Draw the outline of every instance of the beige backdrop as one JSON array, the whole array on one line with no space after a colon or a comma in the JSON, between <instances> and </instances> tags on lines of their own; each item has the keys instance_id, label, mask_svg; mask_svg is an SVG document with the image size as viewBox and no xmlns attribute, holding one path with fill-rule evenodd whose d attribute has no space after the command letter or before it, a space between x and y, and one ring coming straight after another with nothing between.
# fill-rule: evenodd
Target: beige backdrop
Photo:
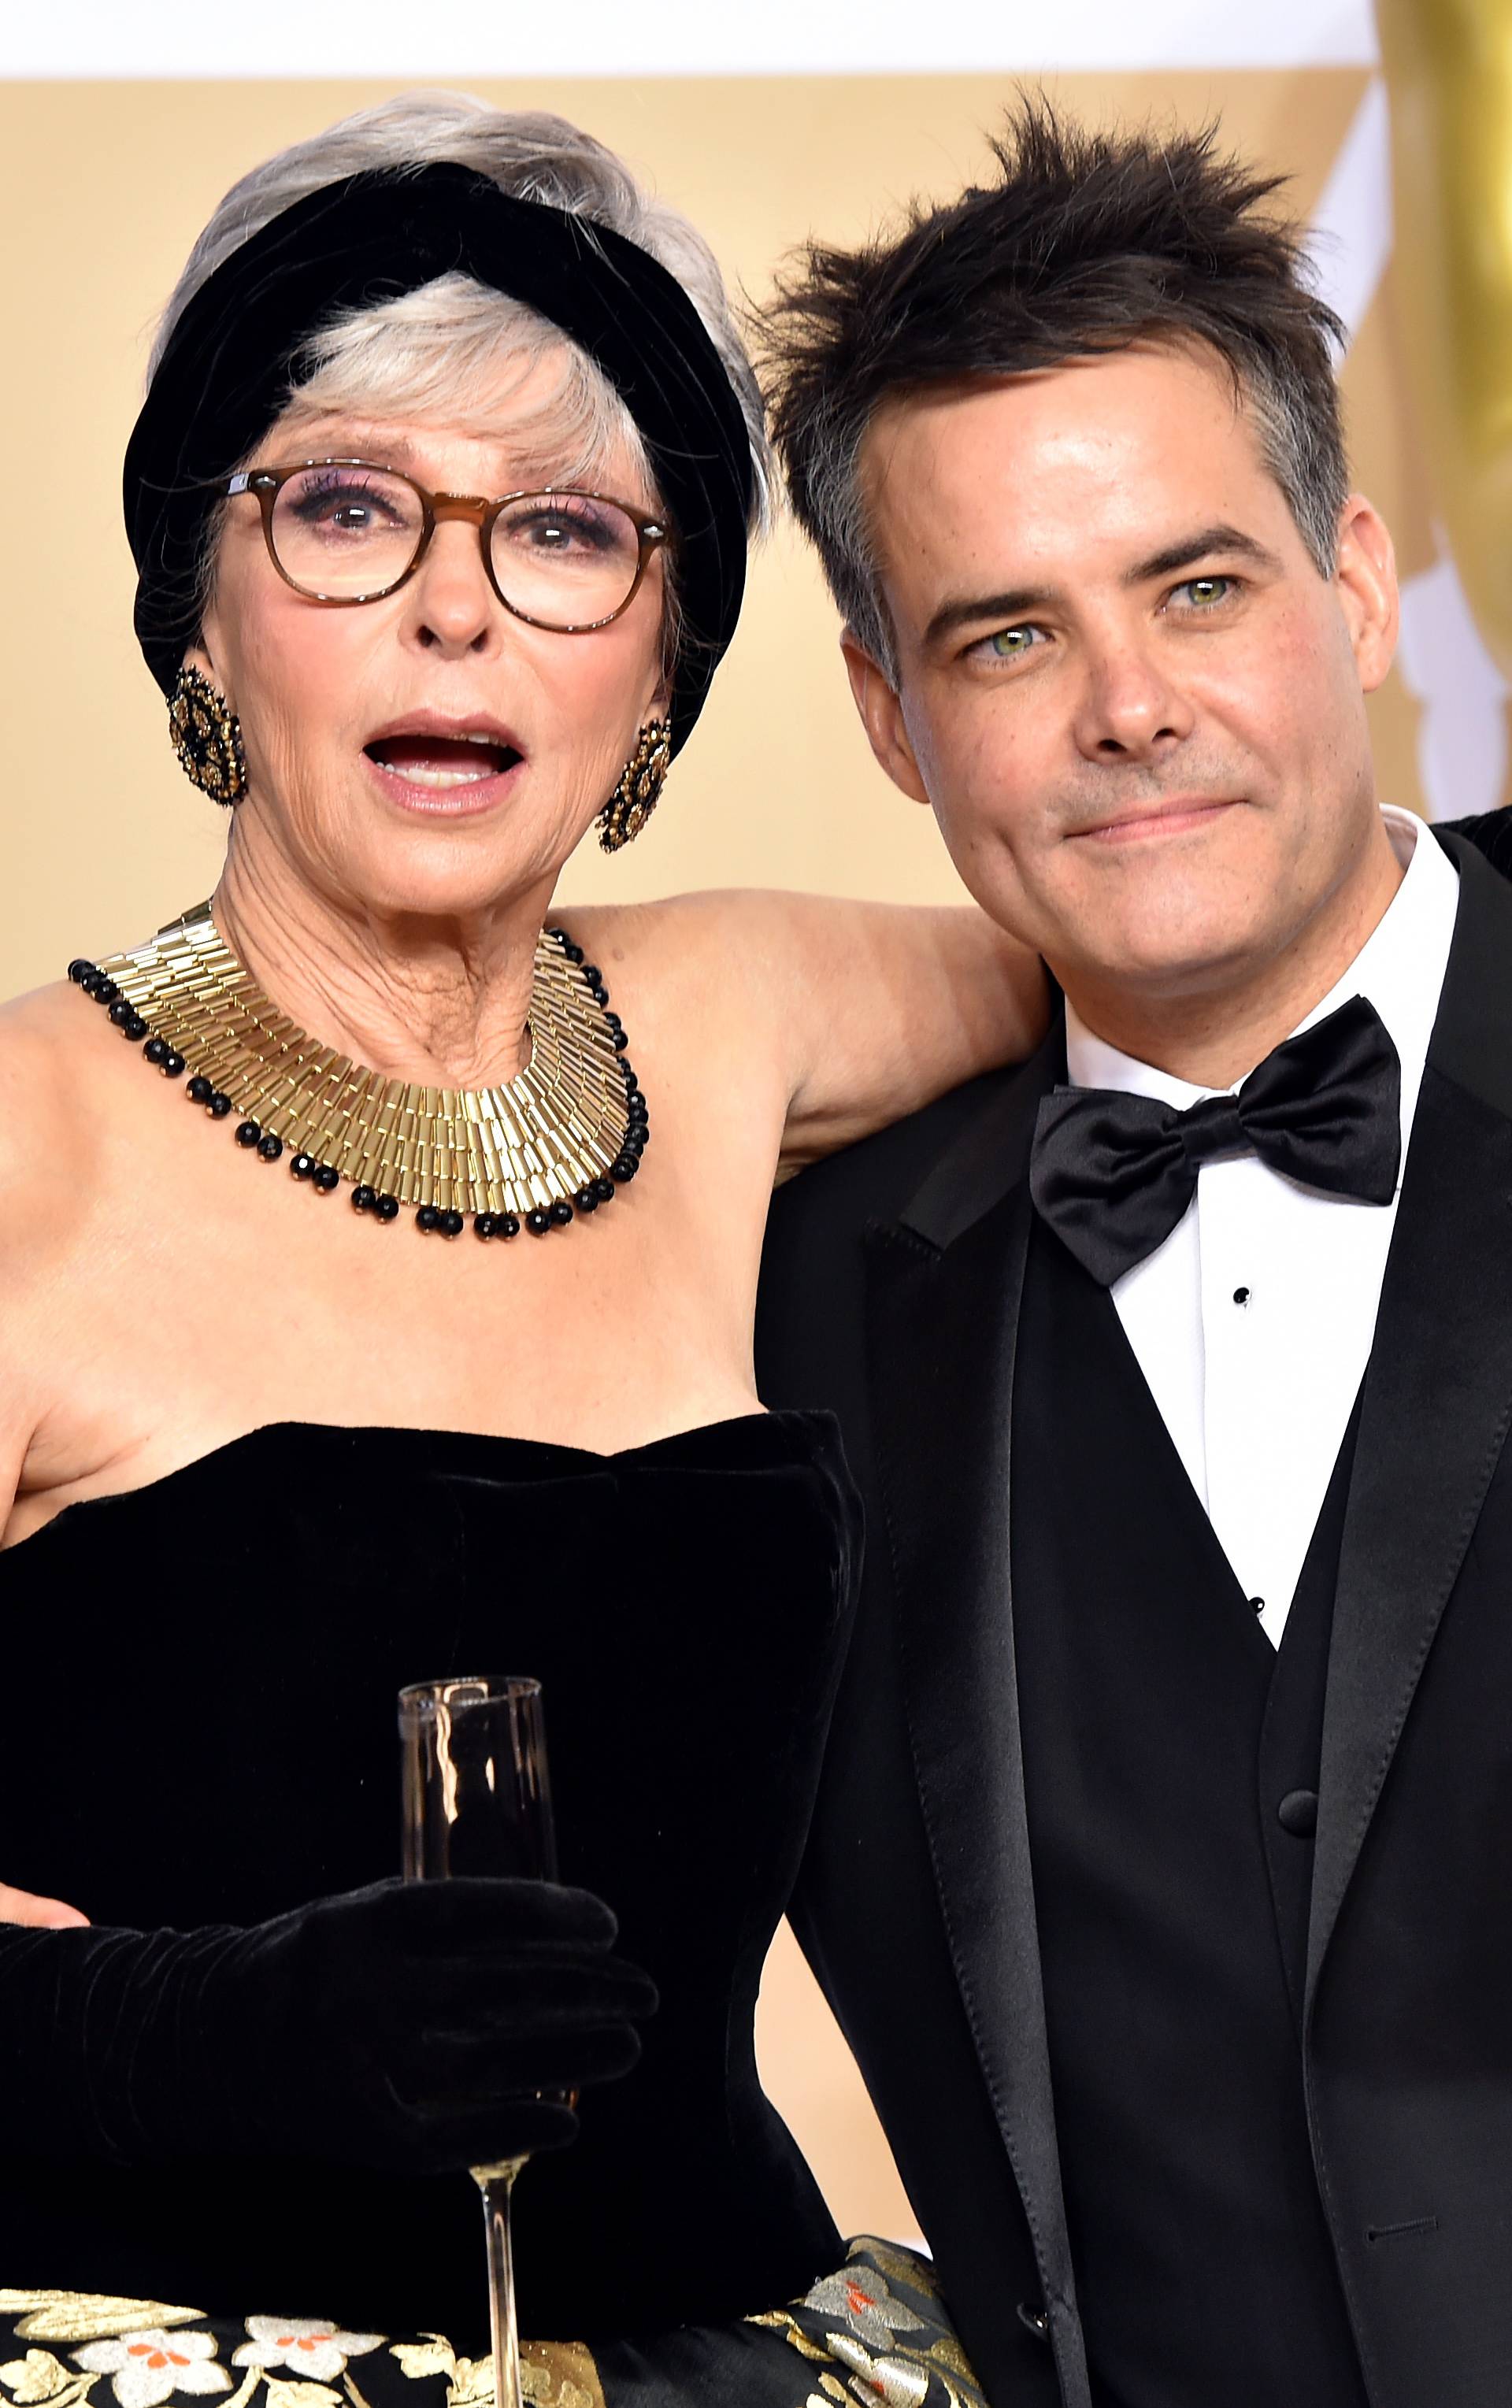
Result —
<instances>
[{"instance_id":1,"label":"beige backdrop","mask_svg":"<svg viewBox=\"0 0 1512 2408\"><path fill-rule=\"evenodd\" d=\"M206 213L236 174L280 145L392 90L387 84L272 83L0 85L0 208L12 242L5 286L9 368L0 404L9 571L3 583L7 775L0 808L0 992L49 977L74 953L120 946L202 896L213 880L219 835L214 813L184 784L166 749L160 699L134 649L117 479L153 319ZM567 895L642 895L705 883L761 881L895 897L947 896L952 877L926 818L893 794L871 763L843 687L828 601L794 536L780 533L756 566L745 624L649 837L612 864L590 849L568 874ZM811 227L854 235L912 190L948 190L983 161L980 129L1001 105L1004 85L992 79L524 83L478 87L498 104L556 107L622 150L701 224L731 274L759 295L778 254ZM1296 173L1298 200L1312 206L1368 81L1364 70L1066 79L1062 95L1091 111L1222 113L1234 142ZM1345 374L1359 474L1392 521L1408 571L1431 566L1435 551L1392 366L1395 341L1389 280L1361 329ZM1392 794L1415 802L1414 706L1396 678L1375 707Z\"/></svg>"},{"instance_id":2,"label":"beige backdrop","mask_svg":"<svg viewBox=\"0 0 1512 2408\"><path fill-rule=\"evenodd\" d=\"M7 570L0 593L7 772L0 796L0 995L57 975L68 956L130 943L210 890L222 835L216 813L181 781L164 737L162 703L130 632L131 568L120 521L119 464L139 389L153 320L205 216L229 182L266 153L393 91L392 84L285 82L0 85L0 218L12 236L5 286L8 365L0 407ZM953 878L928 818L899 798L872 766L843 687L831 609L802 547L784 530L756 563L742 632L648 838L615 862L585 850L564 882L568 898L761 882L906 899L950 896ZM559 108L621 150L704 228L728 272L759 298L777 256L810 229L855 236L911 191L950 191L984 162L982 135L1006 96L1001 79L489 82L474 87L500 106ZM912 2221L838 2038L785 1940L770 1967L761 2042L770 2082L820 2171L842 2225L902 2234ZM1051 89L1089 113L1205 115L1220 108L1232 143L1295 175L1298 204L1310 210L1354 121L1365 70L1069 78ZM1391 520L1407 573L1429 569L1436 556L1431 517L1394 369L1399 339L1389 277L1359 332L1345 375L1357 475ZM1416 706L1396 675L1372 706L1388 792L1417 805Z\"/></svg>"}]
</instances>

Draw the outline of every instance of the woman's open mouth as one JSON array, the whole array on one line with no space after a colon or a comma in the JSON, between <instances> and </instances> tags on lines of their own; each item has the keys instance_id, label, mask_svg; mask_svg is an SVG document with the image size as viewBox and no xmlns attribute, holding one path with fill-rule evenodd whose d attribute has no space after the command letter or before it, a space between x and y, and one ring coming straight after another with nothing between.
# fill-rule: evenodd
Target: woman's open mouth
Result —
<instances>
[{"instance_id":1,"label":"woman's open mouth","mask_svg":"<svg viewBox=\"0 0 1512 2408\"><path fill-rule=\"evenodd\" d=\"M496 802L511 773L523 765L523 753L495 732L446 736L425 732L402 732L376 738L364 747L365 756L382 779L391 799L405 809L457 813L486 809Z\"/></svg>"}]
</instances>

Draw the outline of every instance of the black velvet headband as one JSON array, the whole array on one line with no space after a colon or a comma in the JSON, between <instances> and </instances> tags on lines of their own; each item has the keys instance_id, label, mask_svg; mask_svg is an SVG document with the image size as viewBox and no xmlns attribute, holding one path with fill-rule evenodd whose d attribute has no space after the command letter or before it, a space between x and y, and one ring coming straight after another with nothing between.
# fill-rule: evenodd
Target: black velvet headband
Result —
<instances>
[{"instance_id":1,"label":"black velvet headband","mask_svg":"<svg viewBox=\"0 0 1512 2408\"><path fill-rule=\"evenodd\" d=\"M743 411L691 300L658 261L619 234L547 205L514 198L462 165L436 164L412 171L367 171L317 191L281 212L215 270L188 303L166 346L127 447L123 482L127 531L138 574L134 624L156 681L171 694L186 647L199 632L199 566L206 526L219 498L209 481L232 473L283 409L310 339L343 310L398 296L458 270L536 309L594 360L625 402L641 433L671 523L682 627L670 708L674 752L691 730L737 623L744 585L753 472Z\"/></svg>"}]
</instances>

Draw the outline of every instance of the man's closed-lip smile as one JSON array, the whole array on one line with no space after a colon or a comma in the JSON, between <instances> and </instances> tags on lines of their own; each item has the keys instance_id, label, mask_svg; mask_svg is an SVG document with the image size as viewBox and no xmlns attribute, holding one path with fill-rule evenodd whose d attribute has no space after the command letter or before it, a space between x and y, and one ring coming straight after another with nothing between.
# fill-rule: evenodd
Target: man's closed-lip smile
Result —
<instances>
[{"instance_id":1,"label":"man's closed-lip smile","mask_svg":"<svg viewBox=\"0 0 1512 2408\"><path fill-rule=\"evenodd\" d=\"M1071 832L1077 840L1093 839L1102 843L1117 843L1173 837L1202 828L1236 807L1236 798L1202 796L1175 796L1152 803L1141 801L1087 827Z\"/></svg>"}]
</instances>

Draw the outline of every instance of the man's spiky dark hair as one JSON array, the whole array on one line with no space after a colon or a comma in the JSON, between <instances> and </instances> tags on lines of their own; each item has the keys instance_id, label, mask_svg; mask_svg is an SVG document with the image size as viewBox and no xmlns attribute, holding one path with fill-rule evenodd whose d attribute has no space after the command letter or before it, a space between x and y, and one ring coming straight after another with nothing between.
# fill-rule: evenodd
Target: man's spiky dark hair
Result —
<instances>
[{"instance_id":1,"label":"man's spiky dark hair","mask_svg":"<svg viewBox=\"0 0 1512 2408\"><path fill-rule=\"evenodd\" d=\"M1193 133L1090 132L1061 117L1041 97L1021 100L993 148L1000 176L945 206L914 205L902 230L849 250L811 242L782 279L765 319L763 350L777 445L796 513L818 547L834 596L862 645L890 669L891 636L880 600L858 474L861 443L880 404L909 391L967 379L1034 371L1149 339L1203 344L1223 360L1254 416L1265 454L1320 574L1332 574L1337 523L1348 488L1333 358L1346 330L1309 283L1301 226L1268 208L1284 182L1219 151L1215 125Z\"/></svg>"}]
</instances>

